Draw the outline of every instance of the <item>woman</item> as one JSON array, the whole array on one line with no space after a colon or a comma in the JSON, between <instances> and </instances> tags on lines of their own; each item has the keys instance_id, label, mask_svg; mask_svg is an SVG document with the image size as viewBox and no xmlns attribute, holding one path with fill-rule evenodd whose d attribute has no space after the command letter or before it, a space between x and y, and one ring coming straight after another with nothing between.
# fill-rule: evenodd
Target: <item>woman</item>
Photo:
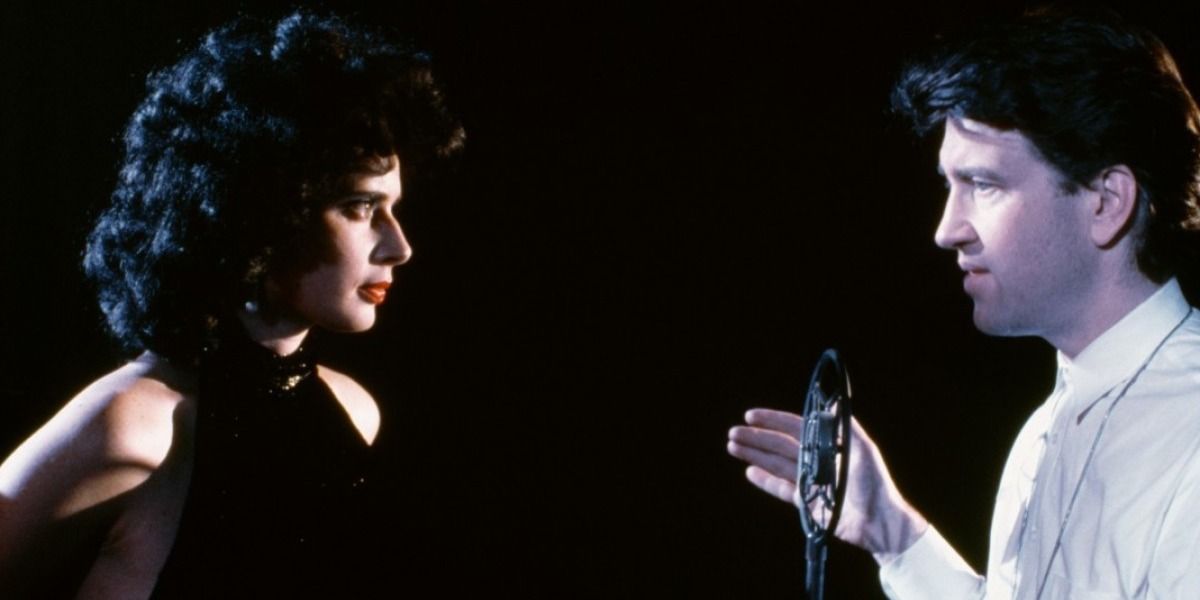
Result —
<instances>
[{"instance_id":1,"label":"woman","mask_svg":"<svg viewBox=\"0 0 1200 600\"><path fill-rule=\"evenodd\" d=\"M369 449L379 430L379 411L371 395L351 378L317 364L303 344L310 328L356 332L370 328L391 284L393 270L412 254L395 214L405 177L429 159L447 155L462 145L462 131L444 109L425 57L335 19L299 12L273 23L244 18L211 33L178 63L148 78L148 96L134 114L125 135L125 158L111 206L101 216L86 245L85 271L96 282L110 331L138 357L88 386L0 466L0 597L164 598L257 596L264 592L349 595L369 589L372 500Z\"/></svg>"}]
</instances>

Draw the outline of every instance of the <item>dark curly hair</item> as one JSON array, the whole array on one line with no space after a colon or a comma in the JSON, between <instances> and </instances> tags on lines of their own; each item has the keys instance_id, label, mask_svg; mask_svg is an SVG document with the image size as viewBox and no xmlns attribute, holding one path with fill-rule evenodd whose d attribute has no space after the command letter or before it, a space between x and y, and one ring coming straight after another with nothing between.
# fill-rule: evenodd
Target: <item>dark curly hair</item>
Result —
<instances>
[{"instance_id":1,"label":"dark curly hair","mask_svg":"<svg viewBox=\"0 0 1200 600\"><path fill-rule=\"evenodd\" d=\"M1162 282L1195 260L1200 219L1200 113L1165 46L1151 33L1126 22L1110 11L1086 11L1050 8L1033 11L1014 21L992 25L948 41L906 66L893 90L892 108L910 119L918 134L925 135L941 127L947 117L967 118L1024 134L1064 178L1064 191L1072 192L1089 183L1106 168L1121 163L1131 168L1138 183L1138 201L1148 218L1136 234L1138 268L1153 281Z\"/></svg>"},{"instance_id":2,"label":"dark curly hair","mask_svg":"<svg viewBox=\"0 0 1200 600\"><path fill-rule=\"evenodd\" d=\"M244 17L212 32L175 64L147 77L147 96L133 115L124 135L125 154L111 206L101 214L87 241L83 268L98 287L99 302L112 333L128 350L151 349L172 359L193 360L210 338L218 322L237 305L254 297L269 269L286 268L314 244L304 235L323 199L321 191L350 172L380 164L372 158L397 154L406 175L431 159L453 153L463 142L463 130L444 107L440 91L431 78L428 56L336 18L299 11L274 22Z\"/></svg>"}]
</instances>

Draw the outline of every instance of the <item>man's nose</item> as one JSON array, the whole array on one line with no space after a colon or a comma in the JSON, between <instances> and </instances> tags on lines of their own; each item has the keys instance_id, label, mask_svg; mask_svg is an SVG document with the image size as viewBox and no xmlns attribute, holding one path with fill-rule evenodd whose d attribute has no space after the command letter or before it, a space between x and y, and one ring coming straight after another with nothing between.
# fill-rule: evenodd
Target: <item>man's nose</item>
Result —
<instances>
[{"instance_id":1,"label":"man's nose","mask_svg":"<svg viewBox=\"0 0 1200 600\"><path fill-rule=\"evenodd\" d=\"M950 250L956 249L973 242L976 238L976 233L961 204L955 197L952 190L946 201L942 216L934 235L934 241L939 247Z\"/></svg>"}]
</instances>

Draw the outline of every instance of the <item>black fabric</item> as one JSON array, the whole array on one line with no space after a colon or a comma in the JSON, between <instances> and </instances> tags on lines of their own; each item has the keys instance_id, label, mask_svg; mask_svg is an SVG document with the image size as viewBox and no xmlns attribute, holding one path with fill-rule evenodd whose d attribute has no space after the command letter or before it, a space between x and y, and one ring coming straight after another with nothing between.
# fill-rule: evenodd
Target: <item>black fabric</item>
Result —
<instances>
[{"instance_id":1,"label":"black fabric","mask_svg":"<svg viewBox=\"0 0 1200 600\"><path fill-rule=\"evenodd\" d=\"M315 361L305 349L283 359L241 335L225 335L218 348L203 355L196 427L194 470L178 534L155 591L153 598L315 597L356 597L369 588L377 575L370 559L373 523L371 452L330 390L315 373Z\"/></svg>"}]
</instances>

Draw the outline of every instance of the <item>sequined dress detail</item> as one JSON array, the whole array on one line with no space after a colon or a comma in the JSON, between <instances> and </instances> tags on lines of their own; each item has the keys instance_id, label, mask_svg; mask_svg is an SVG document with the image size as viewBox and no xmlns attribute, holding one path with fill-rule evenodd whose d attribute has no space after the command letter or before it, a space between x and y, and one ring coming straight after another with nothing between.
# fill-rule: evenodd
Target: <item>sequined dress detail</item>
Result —
<instances>
[{"instance_id":1,"label":"sequined dress detail","mask_svg":"<svg viewBox=\"0 0 1200 600\"><path fill-rule=\"evenodd\" d=\"M343 596L371 577L361 557L371 549L370 450L329 388L317 375L315 359L305 348L283 358L244 337L226 335L217 350L207 353L202 361L196 426L193 474L174 546L155 587L154 598L306 597Z\"/></svg>"}]
</instances>

